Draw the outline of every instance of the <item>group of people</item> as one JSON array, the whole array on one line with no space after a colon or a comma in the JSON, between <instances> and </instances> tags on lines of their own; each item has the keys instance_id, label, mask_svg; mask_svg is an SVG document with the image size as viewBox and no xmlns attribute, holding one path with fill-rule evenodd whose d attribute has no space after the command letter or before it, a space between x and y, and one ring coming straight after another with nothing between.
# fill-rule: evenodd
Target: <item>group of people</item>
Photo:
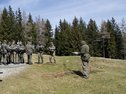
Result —
<instances>
[{"instance_id":1,"label":"group of people","mask_svg":"<svg viewBox=\"0 0 126 94\"><path fill-rule=\"evenodd\" d=\"M24 57L24 53L28 54L27 55L27 64L32 64L32 57L33 51L37 52L38 56L38 61L39 65L41 63L43 63L43 56L45 48L44 45L41 44L41 41L39 41L37 45L33 45L32 42L28 41L29 42L25 45L22 45L24 44L20 41L14 42L16 41L8 42L5 40L2 42L0 42L0 65L2 64L6 65L11 63L18 64L23 63L21 64L25 63ZM50 42L50 46L48 47L48 51L50 56L49 57L50 63L52 63L52 59L54 59L55 64L56 63L55 56L55 47L53 43L54 42Z\"/></svg>"},{"instance_id":2,"label":"group of people","mask_svg":"<svg viewBox=\"0 0 126 94\"><path fill-rule=\"evenodd\" d=\"M33 50L37 50L36 51L38 55L38 64L42 64L43 62L43 55L45 51L45 49L44 44L43 46L40 40L37 45L33 46L35 45L32 45L32 42L28 41L28 42L25 47L24 45L23 45L21 41L18 41L17 43L14 41L6 43L8 42L5 39L2 44L2 42L0 42L0 64L7 64L12 63L17 64L26 62L24 60L24 53L28 54L27 55L27 62L28 64L32 64L32 58ZM83 72L82 73L84 78L88 78L89 74L89 62L90 56L89 51L89 47L86 43L85 41L81 41L81 45L79 54L81 55L82 65ZM53 43L54 42L50 42L50 46L47 49L49 53L50 56L49 57L50 63L52 63L52 58L54 61L54 63L56 63L55 56L55 47Z\"/></svg>"}]
</instances>

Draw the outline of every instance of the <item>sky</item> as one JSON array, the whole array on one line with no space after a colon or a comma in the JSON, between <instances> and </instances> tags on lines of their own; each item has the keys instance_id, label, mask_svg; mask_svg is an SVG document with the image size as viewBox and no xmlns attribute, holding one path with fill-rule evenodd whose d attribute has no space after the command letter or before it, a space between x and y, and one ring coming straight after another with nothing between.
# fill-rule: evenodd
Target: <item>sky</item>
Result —
<instances>
[{"instance_id":1,"label":"sky","mask_svg":"<svg viewBox=\"0 0 126 94\"><path fill-rule=\"evenodd\" d=\"M40 16L40 17L45 19L49 19L51 23L53 28L57 25L59 24L59 20L62 19L62 20L65 19L69 22L71 23L75 16L78 18L82 17L85 22L88 23L90 19L94 19L99 26L103 20L111 19L113 17L115 18L117 22L121 22L121 19L126 17L126 0L0 0L0 10L2 10L5 6L7 9L10 4L13 9L13 10L17 10L19 7L23 12L24 10L27 14L31 13L33 17L34 20L36 16L37 17Z\"/></svg>"}]
</instances>

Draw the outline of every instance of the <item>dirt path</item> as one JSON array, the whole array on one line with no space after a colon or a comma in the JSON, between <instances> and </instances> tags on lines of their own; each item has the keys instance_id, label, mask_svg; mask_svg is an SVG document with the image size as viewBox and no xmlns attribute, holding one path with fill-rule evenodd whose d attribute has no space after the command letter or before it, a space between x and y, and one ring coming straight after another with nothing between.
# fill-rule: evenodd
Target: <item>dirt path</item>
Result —
<instances>
[{"instance_id":1,"label":"dirt path","mask_svg":"<svg viewBox=\"0 0 126 94\"><path fill-rule=\"evenodd\" d=\"M23 69L25 69L29 66L26 64L11 64L7 65L0 65L0 72L4 72L1 74L0 75L0 79L4 79L8 77L19 73L23 71L25 70Z\"/></svg>"}]
</instances>

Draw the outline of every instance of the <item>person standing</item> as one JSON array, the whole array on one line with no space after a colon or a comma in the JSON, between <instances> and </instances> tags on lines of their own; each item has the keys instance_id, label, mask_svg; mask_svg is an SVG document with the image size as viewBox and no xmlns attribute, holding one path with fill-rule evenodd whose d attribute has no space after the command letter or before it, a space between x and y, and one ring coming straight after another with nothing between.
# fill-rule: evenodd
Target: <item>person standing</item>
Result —
<instances>
[{"instance_id":1,"label":"person standing","mask_svg":"<svg viewBox=\"0 0 126 94\"><path fill-rule=\"evenodd\" d=\"M11 42L8 42L7 47L7 64L10 64L11 62Z\"/></svg>"},{"instance_id":2,"label":"person standing","mask_svg":"<svg viewBox=\"0 0 126 94\"><path fill-rule=\"evenodd\" d=\"M10 52L11 56L11 62L15 64L16 62L16 44L14 40L13 39L11 46L10 45L11 49L11 54Z\"/></svg>"},{"instance_id":3,"label":"person standing","mask_svg":"<svg viewBox=\"0 0 126 94\"><path fill-rule=\"evenodd\" d=\"M2 51L3 53L2 48L2 42L0 40L0 66L2 63Z\"/></svg>"},{"instance_id":4,"label":"person standing","mask_svg":"<svg viewBox=\"0 0 126 94\"><path fill-rule=\"evenodd\" d=\"M38 54L38 64L42 64L43 63L43 59L44 47L41 42L42 41L39 41L37 47L36 45L36 49Z\"/></svg>"},{"instance_id":5,"label":"person standing","mask_svg":"<svg viewBox=\"0 0 126 94\"><path fill-rule=\"evenodd\" d=\"M6 66L7 62L7 43L5 39L3 43L2 42L2 47L3 53L2 51L3 59L3 64L5 64Z\"/></svg>"},{"instance_id":6,"label":"person standing","mask_svg":"<svg viewBox=\"0 0 126 94\"><path fill-rule=\"evenodd\" d=\"M83 72L82 71L83 77L87 79L89 76L89 62L90 56L89 51L89 47L86 43L85 41L81 41L80 53L82 62L82 66Z\"/></svg>"},{"instance_id":7,"label":"person standing","mask_svg":"<svg viewBox=\"0 0 126 94\"><path fill-rule=\"evenodd\" d=\"M18 54L18 62L22 64L24 63L24 59L25 47L22 43L23 42L19 41Z\"/></svg>"},{"instance_id":8,"label":"person standing","mask_svg":"<svg viewBox=\"0 0 126 94\"><path fill-rule=\"evenodd\" d=\"M54 42L50 42L49 53L50 57L49 55L49 60L51 64L52 62L52 57L54 61L54 63L56 63L55 56L55 47L53 43Z\"/></svg>"},{"instance_id":9,"label":"person standing","mask_svg":"<svg viewBox=\"0 0 126 94\"><path fill-rule=\"evenodd\" d=\"M31 65L32 63L32 55L34 47L30 41L29 40L26 46L26 51L28 63L29 64Z\"/></svg>"}]
</instances>

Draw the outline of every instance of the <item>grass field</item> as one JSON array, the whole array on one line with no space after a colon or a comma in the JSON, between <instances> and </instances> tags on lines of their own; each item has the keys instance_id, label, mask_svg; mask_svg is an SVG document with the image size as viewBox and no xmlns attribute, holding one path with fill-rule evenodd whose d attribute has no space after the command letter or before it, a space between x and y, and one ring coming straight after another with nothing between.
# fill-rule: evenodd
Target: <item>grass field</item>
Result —
<instances>
[{"instance_id":1,"label":"grass field","mask_svg":"<svg viewBox=\"0 0 126 94\"><path fill-rule=\"evenodd\" d=\"M81 77L81 61L79 56L68 56L56 57L57 63L58 64L50 64L48 60L48 56L44 56L44 62L47 62L44 64L37 64L29 65L29 66L26 70L19 74L8 78L3 80L4 81L0 82L0 94L126 94L126 61L121 60L117 60L113 59L114 60L101 58L92 57L90 61L90 75L89 79L85 79ZM33 61L36 62L37 58L34 54L34 56Z\"/></svg>"}]
</instances>

